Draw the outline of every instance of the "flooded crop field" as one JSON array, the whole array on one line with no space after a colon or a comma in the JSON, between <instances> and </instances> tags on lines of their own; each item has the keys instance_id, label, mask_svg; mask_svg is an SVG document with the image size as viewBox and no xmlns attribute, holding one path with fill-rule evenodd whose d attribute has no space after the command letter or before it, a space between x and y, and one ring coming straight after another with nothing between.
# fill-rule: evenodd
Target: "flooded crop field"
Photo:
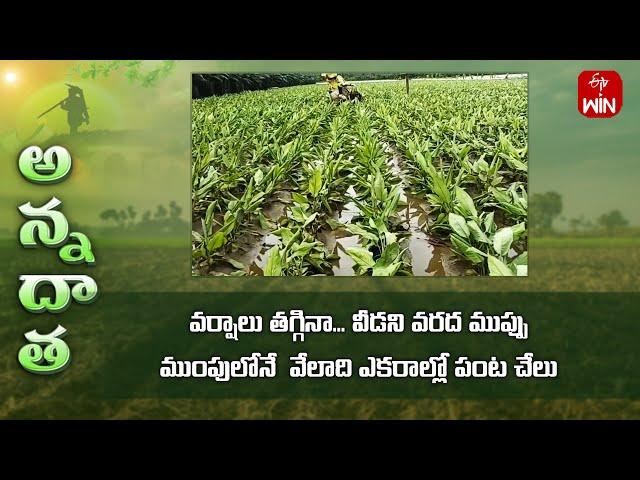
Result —
<instances>
[{"instance_id":1,"label":"flooded crop field","mask_svg":"<svg viewBox=\"0 0 640 480\"><path fill-rule=\"evenodd\" d=\"M333 104L327 101L325 88L317 85L292 87L219 96L192 101L192 275L271 276L511 276L527 274L527 193L528 159L527 80L470 81L445 82L415 81L408 95L402 82L371 83L358 86L365 99L358 103Z\"/></svg>"}]
</instances>

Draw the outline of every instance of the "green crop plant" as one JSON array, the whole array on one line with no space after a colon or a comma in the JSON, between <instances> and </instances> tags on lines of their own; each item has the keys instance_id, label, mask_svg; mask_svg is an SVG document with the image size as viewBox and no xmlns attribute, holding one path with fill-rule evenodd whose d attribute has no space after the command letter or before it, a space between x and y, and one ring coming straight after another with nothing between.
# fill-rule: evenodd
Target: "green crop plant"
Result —
<instances>
[{"instance_id":1,"label":"green crop plant","mask_svg":"<svg viewBox=\"0 0 640 480\"><path fill-rule=\"evenodd\" d=\"M347 254L353 259L356 264L358 275L365 275L370 273L373 276L396 276L398 273L409 274L405 271L400 270L407 265L403 259L403 252L400 248L397 242L386 244L377 260L368 248L362 247L351 247L346 250Z\"/></svg>"},{"instance_id":2,"label":"green crop plant","mask_svg":"<svg viewBox=\"0 0 640 480\"><path fill-rule=\"evenodd\" d=\"M267 253L267 259L264 271L264 276L304 276L316 274L325 274L331 271L332 266L328 259L322 242L316 240L301 228L293 229L284 227L272 232L281 238L281 243L272 247Z\"/></svg>"},{"instance_id":3,"label":"green crop plant","mask_svg":"<svg viewBox=\"0 0 640 480\"><path fill-rule=\"evenodd\" d=\"M389 185L389 181L392 176L386 163L384 151L376 141L370 131L362 130L361 144L357 148L357 165L354 171L355 184L358 194L353 200L361 213L360 222L345 224L345 229L352 234L360 236L362 247L353 247L346 250L347 254L357 263L359 275L368 273L370 269L372 275L377 276L395 275L404 265L403 254L398 245L398 235L392 231L396 222L392 222L392 218L397 217L397 211L401 201L401 185Z\"/></svg>"},{"instance_id":4,"label":"green crop plant","mask_svg":"<svg viewBox=\"0 0 640 480\"><path fill-rule=\"evenodd\" d=\"M494 212L483 212L479 214L471 197L462 188L457 188L455 212L448 213L448 222L452 231L450 238L455 251L470 262L479 266L483 272L488 271L491 276L502 276L527 275L527 252L524 252L514 259L510 259L511 248L514 243L527 234L524 222L515 225L498 228L494 219Z\"/></svg>"},{"instance_id":5,"label":"green crop plant","mask_svg":"<svg viewBox=\"0 0 640 480\"><path fill-rule=\"evenodd\" d=\"M318 212L323 220L333 213L335 206L340 204L344 199L344 192L348 186L348 161L339 153L335 153L334 149L316 147L310 153L308 160L304 163L300 177L296 179L297 192L292 193L298 202L308 204L312 210Z\"/></svg>"},{"instance_id":6,"label":"green crop plant","mask_svg":"<svg viewBox=\"0 0 640 480\"><path fill-rule=\"evenodd\" d=\"M513 183L506 190L497 188L490 188L489 191L494 200L494 204L500 209L504 211L507 216L514 221L518 222L525 221L527 216L528 202L527 192L524 185L520 183Z\"/></svg>"},{"instance_id":7,"label":"green crop plant","mask_svg":"<svg viewBox=\"0 0 640 480\"><path fill-rule=\"evenodd\" d=\"M315 221L319 212L312 212L309 204L303 196L294 193L292 206L288 207L286 216L280 228L273 231L274 235L280 238L280 243L271 248L267 253L267 260L264 272L264 276L303 276L313 274L325 274L332 271L332 266L329 261L332 257L325 252L324 244L313 237L316 232Z\"/></svg>"},{"instance_id":8,"label":"green crop plant","mask_svg":"<svg viewBox=\"0 0 640 480\"><path fill-rule=\"evenodd\" d=\"M488 193L490 187L497 187L503 183L505 172L501 170L503 160L497 156L489 163L485 160L485 155L483 155L473 162L468 159L465 160L462 167L464 170L463 182L475 184L481 191Z\"/></svg>"}]
</instances>

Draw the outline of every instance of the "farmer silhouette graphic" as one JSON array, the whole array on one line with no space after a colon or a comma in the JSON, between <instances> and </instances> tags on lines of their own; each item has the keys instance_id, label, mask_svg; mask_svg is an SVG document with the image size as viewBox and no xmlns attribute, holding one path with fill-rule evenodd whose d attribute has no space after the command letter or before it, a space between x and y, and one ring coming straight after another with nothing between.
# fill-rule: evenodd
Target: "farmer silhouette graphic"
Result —
<instances>
[{"instance_id":1,"label":"farmer silhouette graphic","mask_svg":"<svg viewBox=\"0 0 640 480\"><path fill-rule=\"evenodd\" d=\"M79 127L84 123L89 124L89 116L83 92L83 90L76 86L67 84L68 88L68 96L38 116L38 118L53 110L59 106L63 110L67 111L67 121L69 125L71 135L76 134Z\"/></svg>"}]
</instances>

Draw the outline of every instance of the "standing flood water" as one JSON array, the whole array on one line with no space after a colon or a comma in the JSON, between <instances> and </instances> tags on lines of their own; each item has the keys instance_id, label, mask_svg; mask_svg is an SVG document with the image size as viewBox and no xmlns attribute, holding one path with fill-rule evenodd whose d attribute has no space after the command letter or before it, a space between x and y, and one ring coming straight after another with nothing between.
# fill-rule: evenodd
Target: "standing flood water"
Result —
<instances>
[{"instance_id":1,"label":"standing flood water","mask_svg":"<svg viewBox=\"0 0 640 480\"><path fill-rule=\"evenodd\" d=\"M390 172L399 180L398 184L402 190L401 198L405 200L398 208L398 215L403 219L408 235L401 243L402 247L407 249L407 253L410 259L413 276L457 276L464 275L465 269L464 262L455 259L450 247L442 245L438 239L432 237L427 233L429 221L429 208L426 200L410 193L410 187L403 169L403 159L393 145L385 144L385 152L391 155L387 162Z\"/></svg>"}]
</instances>

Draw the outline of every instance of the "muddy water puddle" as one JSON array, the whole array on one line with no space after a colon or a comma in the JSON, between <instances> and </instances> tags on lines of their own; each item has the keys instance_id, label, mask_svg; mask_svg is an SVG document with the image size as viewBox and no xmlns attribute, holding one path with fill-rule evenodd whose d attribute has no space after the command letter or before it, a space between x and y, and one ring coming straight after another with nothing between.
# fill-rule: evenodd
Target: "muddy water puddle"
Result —
<instances>
[{"instance_id":1,"label":"muddy water puddle","mask_svg":"<svg viewBox=\"0 0 640 480\"><path fill-rule=\"evenodd\" d=\"M355 276L355 271L353 267L357 264L346 252L348 248L360 246L359 237L352 234L343 228L333 230L322 230L318 235L318 239L324 243L327 253L337 255L338 259L330 261L333 265L332 272L333 276ZM350 224L354 217L360 216L360 211L353 200L356 196L356 192L353 186L349 186L345 194L347 202L334 212L334 219L345 225Z\"/></svg>"},{"instance_id":2,"label":"muddy water puddle","mask_svg":"<svg viewBox=\"0 0 640 480\"><path fill-rule=\"evenodd\" d=\"M406 254L411 264L411 268L413 276L464 276L467 266L454 255L450 247L441 244L440 240L428 234L429 218L430 211L426 199L410 194L410 186L403 163L404 159L393 145L385 143L385 150L390 156L387 160L389 171L398 179L398 183L402 189L401 200L397 213L403 221L403 227L407 233L400 243L401 247L406 248Z\"/></svg>"},{"instance_id":3,"label":"muddy water puddle","mask_svg":"<svg viewBox=\"0 0 640 480\"><path fill-rule=\"evenodd\" d=\"M423 199L410 195L405 195L406 201L406 206L401 207L398 213L405 222L403 226L407 228L408 232L408 237L401 241L401 246L407 249L407 253L411 262L412 272L414 276L423 276L427 274L427 268L433 257L433 251L434 247L429 242L429 238L426 232L428 224L428 212L426 203Z\"/></svg>"},{"instance_id":4,"label":"muddy water puddle","mask_svg":"<svg viewBox=\"0 0 640 480\"><path fill-rule=\"evenodd\" d=\"M449 246L444 245L438 240L427 233L430 218L427 204L425 200L411 194L406 194L406 205L399 207L398 214L403 220L403 226L406 230L405 238L400 241L401 247L406 249L406 254L411 265L412 275L417 276L459 276L465 274L466 266L454 255Z\"/></svg>"},{"instance_id":5,"label":"muddy water puddle","mask_svg":"<svg viewBox=\"0 0 640 480\"><path fill-rule=\"evenodd\" d=\"M280 238L272 233L267 229L263 229L260 225L256 225L253 235L253 240L241 245L238 251L230 254L229 256L239 261L248 267L249 272L256 275L263 275L263 270L266 264L267 258L267 252L274 246L280 243ZM282 190L275 193L272 200L267 203L263 208L262 212L266 220L276 224L285 214L285 209L291 202L291 192Z\"/></svg>"},{"instance_id":6,"label":"muddy water puddle","mask_svg":"<svg viewBox=\"0 0 640 480\"><path fill-rule=\"evenodd\" d=\"M330 261L333 265L332 272L333 276L355 276L354 266L356 265L352 258L346 253L346 249L353 247L360 246L358 235L353 235L341 228L336 230L325 229L318 232L317 237L325 246L326 254L335 254L338 258Z\"/></svg>"}]
</instances>

